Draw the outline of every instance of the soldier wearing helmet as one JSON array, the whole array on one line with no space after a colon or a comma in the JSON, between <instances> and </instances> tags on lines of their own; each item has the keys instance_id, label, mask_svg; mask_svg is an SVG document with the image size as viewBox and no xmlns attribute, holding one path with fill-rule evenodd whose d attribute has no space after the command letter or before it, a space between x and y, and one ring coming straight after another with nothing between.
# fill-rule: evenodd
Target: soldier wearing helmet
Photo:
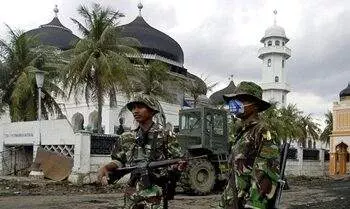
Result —
<instances>
[{"instance_id":1,"label":"soldier wearing helmet","mask_svg":"<svg viewBox=\"0 0 350 209\"><path fill-rule=\"evenodd\" d=\"M163 126L154 120L156 115L160 115L164 120L164 115L160 103L150 95L140 94L134 97L130 102L126 104L126 108L131 112L135 120L138 124L137 128L131 132L126 132L121 135L119 142L112 151L112 162L104 166L100 169L98 178L103 185L107 184L110 177L114 175L118 175L117 169L126 166L131 166L143 161L152 161L165 160L171 158L176 158L181 156L181 151L175 140L168 137L165 133ZM168 178L163 175L167 172L163 169L152 170L150 185L144 185L143 176L135 175L132 173L125 192L124 207L129 209L138 208L152 209L163 208L162 187L166 178ZM173 168L176 170L183 170L186 162L178 164L179 166Z\"/></svg>"},{"instance_id":2,"label":"soldier wearing helmet","mask_svg":"<svg viewBox=\"0 0 350 209\"><path fill-rule=\"evenodd\" d=\"M271 135L266 126L259 118L258 113L263 112L271 106L269 103L261 99L261 95L258 95L254 92L248 92L243 90L239 85L233 94L224 95L225 100L229 106L230 113L235 117L241 120L242 126L235 135L231 149L231 154L229 163L230 171L229 180L221 199L220 208L232 208L239 209L248 208L265 209L274 208L272 200L275 194L277 182L279 174L278 161L280 155L279 150L279 145L276 140L271 138Z\"/></svg>"}]
</instances>

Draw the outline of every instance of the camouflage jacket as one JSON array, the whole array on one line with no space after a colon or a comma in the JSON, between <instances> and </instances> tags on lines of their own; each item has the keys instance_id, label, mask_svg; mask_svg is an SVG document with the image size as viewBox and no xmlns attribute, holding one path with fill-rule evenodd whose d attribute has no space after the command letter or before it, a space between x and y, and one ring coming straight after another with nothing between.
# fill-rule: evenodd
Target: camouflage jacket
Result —
<instances>
[{"instance_id":1,"label":"camouflage jacket","mask_svg":"<svg viewBox=\"0 0 350 209\"><path fill-rule=\"evenodd\" d=\"M234 161L236 165L239 160L243 163L243 170L237 169L237 172L245 172L246 169L253 171L261 170L272 179L277 181L278 176L278 172L279 146L276 140L271 138L270 130L268 131L265 124L257 118L251 120L244 123L242 129L238 132L236 140L233 145L231 150L234 155ZM266 167L261 167L260 161L267 161L271 170L265 172Z\"/></svg>"},{"instance_id":2,"label":"camouflage jacket","mask_svg":"<svg viewBox=\"0 0 350 209\"><path fill-rule=\"evenodd\" d=\"M171 134L165 132L163 128L155 123L154 122L150 129L145 133L139 128L131 132L126 132L121 135L119 142L114 148L111 155L112 159L120 167L122 167L136 164L140 161L155 161L168 159L181 157L181 150L174 136L171 136Z\"/></svg>"},{"instance_id":3,"label":"camouflage jacket","mask_svg":"<svg viewBox=\"0 0 350 209\"><path fill-rule=\"evenodd\" d=\"M273 197L279 175L279 164L278 160L280 155L278 142L270 137L272 136L262 121L258 118L254 118L249 121L245 121L241 128L237 133L235 139L232 143L231 152L231 160L229 163L231 173L234 172L237 191L240 207L246 204L258 208L268 208L268 201ZM232 205L233 197L233 187L230 180L222 196L221 204L221 208L226 208L230 205ZM267 179L271 183L272 187L270 193L262 197L259 194L260 186L260 182Z\"/></svg>"}]
</instances>

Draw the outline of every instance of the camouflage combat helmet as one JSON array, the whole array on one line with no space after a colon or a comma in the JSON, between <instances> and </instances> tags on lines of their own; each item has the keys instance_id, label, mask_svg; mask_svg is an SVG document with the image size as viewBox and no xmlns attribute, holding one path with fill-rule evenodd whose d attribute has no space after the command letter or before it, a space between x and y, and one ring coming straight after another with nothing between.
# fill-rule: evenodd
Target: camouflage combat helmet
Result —
<instances>
[{"instance_id":1,"label":"camouflage combat helmet","mask_svg":"<svg viewBox=\"0 0 350 209\"><path fill-rule=\"evenodd\" d=\"M232 94L229 94L223 95L224 100L228 103L230 100L237 99L243 101L251 101L255 103L257 107L259 112L261 112L267 109L271 106L271 104L263 100L262 99L261 91L260 93L252 88L244 88L244 86L240 85L239 84Z\"/></svg>"},{"instance_id":2,"label":"camouflage combat helmet","mask_svg":"<svg viewBox=\"0 0 350 209\"><path fill-rule=\"evenodd\" d=\"M161 108L159 103L156 99L149 95L143 94L138 94L132 98L126 105L127 108L131 111L132 111L134 104L139 103L146 105L148 107L157 113L161 112Z\"/></svg>"}]
</instances>

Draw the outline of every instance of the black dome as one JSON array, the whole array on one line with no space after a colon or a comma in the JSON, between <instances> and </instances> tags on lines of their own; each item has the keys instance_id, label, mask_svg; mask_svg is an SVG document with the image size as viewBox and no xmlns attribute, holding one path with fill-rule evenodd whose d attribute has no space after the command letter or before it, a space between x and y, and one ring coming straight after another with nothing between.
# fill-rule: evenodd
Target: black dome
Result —
<instances>
[{"instance_id":1,"label":"black dome","mask_svg":"<svg viewBox=\"0 0 350 209\"><path fill-rule=\"evenodd\" d=\"M121 26L120 25L122 37L131 37L137 39L141 43L140 52L147 54L156 54L172 60L178 62L183 65L184 60L184 56L183 51L180 45L173 39L169 36L162 32L152 27L139 15L135 20L128 24Z\"/></svg>"},{"instance_id":2,"label":"black dome","mask_svg":"<svg viewBox=\"0 0 350 209\"><path fill-rule=\"evenodd\" d=\"M26 34L33 36L38 36L39 39L42 44L47 45L54 46L62 50L66 50L72 48L79 40L79 38L72 33L72 31L67 28L63 26L57 17L53 17L55 18L49 23L44 25L42 25L38 28L26 32Z\"/></svg>"},{"instance_id":3,"label":"black dome","mask_svg":"<svg viewBox=\"0 0 350 209\"><path fill-rule=\"evenodd\" d=\"M340 95L339 93L340 98L344 98L345 97L350 96L350 82L347 87L348 88L343 89L340 93Z\"/></svg>"},{"instance_id":4,"label":"black dome","mask_svg":"<svg viewBox=\"0 0 350 209\"><path fill-rule=\"evenodd\" d=\"M225 101L222 95L229 94L233 93L236 88L236 87L233 81L231 81L227 87L218 91L214 92L209 98L212 104L216 105L220 105L225 103Z\"/></svg>"}]
</instances>

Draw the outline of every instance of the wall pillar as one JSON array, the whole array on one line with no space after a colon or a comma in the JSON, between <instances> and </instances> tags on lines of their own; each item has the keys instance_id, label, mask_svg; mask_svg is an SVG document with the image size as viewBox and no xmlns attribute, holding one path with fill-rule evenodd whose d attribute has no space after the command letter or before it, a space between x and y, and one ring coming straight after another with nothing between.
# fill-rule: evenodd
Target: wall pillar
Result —
<instances>
[{"instance_id":1,"label":"wall pillar","mask_svg":"<svg viewBox=\"0 0 350 209\"><path fill-rule=\"evenodd\" d=\"M337 173L337 153L335 152L331 153L328 154L330 154L329 169L329 174L332 175L336 175Z\"/></svg>"},{"instance_id":2,"label":"wall pillar","mask_svg":"<svg viewBox=\"0 0 350 209\"><path fill-rule=\"evenodd\" d=\"M74 165L72 169L72 172L68 179L69 181L77 184L90 183L91 183L89 178L90 170L90 151L91 139L90 132L80 131L82 132L78 132L75 134L74 155Z\"/></svg>"},{"instance_id":3,"label":"wall pillar","mask_svg":"<svg viewBox=\"0 0 350 209\"><path fill-rule=\"evenodd\" d=\"M3 164L4 160L3 158L3 154L0 154L0 175L4 175ZM0 140L0 153L2 153L6 150L4 150L4 145L3 140Z\"/></svg>"},{"instance_id":4,"label":"wall pillar","mask_svg":"<svg viewBox=\"0 0 350 209\"><path fill-rule=\"evenodd\" d=\"M319 149L319 156L320 164L322 175L326 175L325 168L325 160L324 158L325 154L325 150L323 149Z\"/></svg>"},{"instance_id":5,"label":"wall pillar","mask_svg":"<svg viewBox=\"0 0 350 209\"><path fill-rule=\"evenodd\" d=\"M297 148L298 164L298 173L299 175L303 175L302 170L303 172L303 148L299 146Z\"/></svg>"}]
</instances>

